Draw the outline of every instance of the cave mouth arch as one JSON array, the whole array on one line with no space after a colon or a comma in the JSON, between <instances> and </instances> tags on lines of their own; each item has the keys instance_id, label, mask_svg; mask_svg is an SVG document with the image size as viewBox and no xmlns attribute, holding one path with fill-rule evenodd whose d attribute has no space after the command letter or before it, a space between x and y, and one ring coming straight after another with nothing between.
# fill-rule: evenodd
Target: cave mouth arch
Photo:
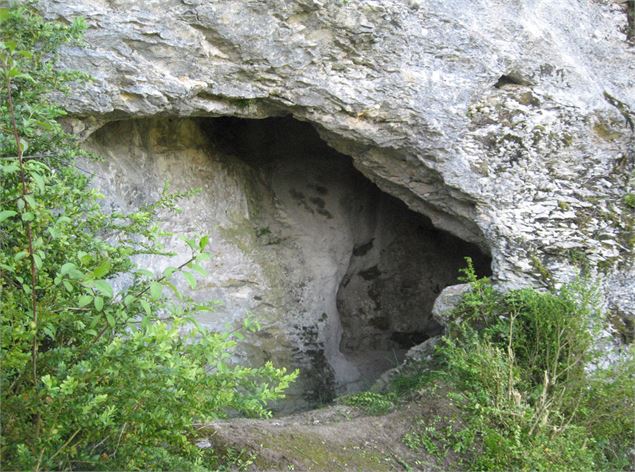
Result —
<instances>
[{"instance_id":1,"label":"cave mouth arch","mask_svg":"<svg viewBox=\"0 0 635 472\"><path fill-rule=\"evenodd\" d=\"M458 283L459 269L465 266L465 257L471 257L479 276L491 275L491 259L475 245L434 227L429 218L411 210L401 201L383 192L353 166L352 159L328 146L310 124L288 117L257 120L223 117L205 121L207 133L224 152L236 156L263 176L279 210L285 215L286 224L297 227L289 231L310 255L304 254L306 260L320 265L321 273L314 274L326 287L315 287L318 298L307 297L307 305L317 301L317 306L305 306L306 311L321 312L320 321L325 321L326 326L317 324L317 349L324 353L313 353L315 374L321 380L309 383L306 394L310 401L323 402L338 394L355 392L370 387L383 372L400 364L408 349L442 332L442 328L431 316L433 302L444 287ZM273 217L266 229L283 235L286 230L277 229ZM300 325L301 331L306 334L307 326Z\"/></svg>"},{"instance_id":2,"label":"cave mouth arch","mask_svg":"<svg viewBox=\"0 0 635 472\"><path fill-rule=\"evenodd\" d=\"M441 332L430 313L434 299L445 286L455 284L465 256L471 256L480 275L489 275L491 259L475 246L433 226L428 218L410 210L404 203L385 193L355 168L352 159L329 146L311 124L288 117L259 119L197 117L193 118L159 117L113 121L93 133L84 145L105 159L84 164L99 178L94 182L106 196L107 204L126 210L156 201L166 181L173 191L201 190L194 198L180 201L182 213L162 215L160 225L173 234L209 235L213 258L205 264L208 274L190 294L197 300L219 300L216 310L196 317L204 327L222 330L229 324L237 329L250 313L264 327L242 343L238 358L258 366L271 359L276 365L300 369L300 376L287 392L286 401L276 407L279 414L310 408L332 400L336 395L368 388L384 371L398 365L408 348ZM186 259L190 254L176 235L166 242L166 249ZM158 257L146 256L139 263L159 273L170 263Z\"/></svg>"}]
</instances>

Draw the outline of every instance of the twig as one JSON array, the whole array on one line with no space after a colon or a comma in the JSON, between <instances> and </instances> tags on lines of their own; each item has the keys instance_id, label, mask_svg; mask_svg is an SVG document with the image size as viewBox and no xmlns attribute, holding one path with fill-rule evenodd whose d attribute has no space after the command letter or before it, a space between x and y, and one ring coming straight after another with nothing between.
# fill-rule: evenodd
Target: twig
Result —
<instances>
[{"instance_id":1,"label":"twig","mask_svg":"<svg viewBox=\"0 0 635 472\"><path fill-rule=\"evenodd\" d=\"M36 280L37 276L35 258L33 251L33 239L31 223L27 220L25 224L28 242L28 247L30 258L31 280L31 297L32 319L34 326L34 330L32 348L32 363L33 381L35 387L38 382L37 370L38 340L38 318L36 300ZM13 134L17 148L17 154L20 170L21 189L24 202L26 206L26 199L24 198L28 192L24 167L22 145L19 131L17 126L14 105L11 89L12 87L11 78L7 72L6 79L7 95L9 112ZM38 412L35 419L36 423L36 437L39 437L40 421L40 416Z\"/></svg>"},{"instance_id":2,"label":"twig","mask_svg":"<svg viewBox=\"0 0 635 472\"><path fill-rule=\"evenodd\" d=\"M54 159L62 159L66 156L54 155L50 155L38 154L40 155L36 155L22 156L22 159L25 160L44 159L43 158L49 159L53 158ZM1 156L0 160L14 160L18 159L19 161L20 157L18 156Z\"/></svg>"},{"instance_id":3,"label":"twig","mask_svg":"<svg viewBox=\"0 0 635 472\"><path fill-rule=\"evenodd\" d=\"M107 441L110 437L110 435L107 435L107 436L97 443L91 448L90 454L91 454L100 446Z\"/></svg>"},{"instance_id":4,"label":"twig","mask_svg":"<svg viewBox=\"0 0 635 472\"><path fill-rule=\"evenodd\" d=\"M36 465L34 470L35 472L39 472L43 456L44 452L44 449L41 449L37 464Z\"/></svg>"},{"instance_id":5,"label":"twig","mask_svg":"<svg viewBox=\"0 0 635 472\"><path fill-rule=\"evenodd\" d=\"M116 455L121 442L121 440L126 428L127 428L128 422L125 422L120 432L116 446L112 456L114 456Z\"/></svg>"},{"instance_id":6,"label":"twig","mask_svg":"<svg viewBox=\"0 0 635 472\"><path fill-rule=\"evenodd\" d=\"M513 348L512 350L513 329L513 325L515 318L515 312L510 314L509 336L507 349L508 353L509 364L508 381L508 401L512 401L513 381L513 367L515 358Z\"/></svg>"},{"instance_id":7,"label":"twig","mask_svg":"<svg viewBox=\"0 0 635 472\"><path fill-rule=\"evenodd\" d=\"M81 430L81 428L77 429L65 443L49 458L49 461L51 461L66 447L70 444L70 443Z\"/></svg>"}]
</instances>

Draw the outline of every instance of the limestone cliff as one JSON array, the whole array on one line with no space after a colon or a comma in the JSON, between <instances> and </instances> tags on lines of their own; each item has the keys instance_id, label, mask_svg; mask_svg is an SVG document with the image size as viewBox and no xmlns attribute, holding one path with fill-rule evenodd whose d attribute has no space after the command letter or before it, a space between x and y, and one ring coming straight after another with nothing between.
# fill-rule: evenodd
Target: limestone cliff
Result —
<instances>
[{"instance_id":1,"label":"limestone cliff","mask_svg":"<svg viewBox=\"0 0 635 472\"><path fill-rule=\"evenodd\" d=\"M86 145L106 156L96 179L114 205L130 206L156 197L165 179L177 189L200 187L202 194L184 205L184 213L163 223L173 230L211 233L217 257L209 264L212 274L194 295L219 299L224 305L203 320L211 326L240 321L251 311L266 328L250 342L245 352L254 361L272 358L287 365L304 367L306 374L296 393L299 404L364 384L364 373L390 367L410 344L436 333L429 309L440 289L451 284L465 254L475 258L503 286L539 285L545 276L564 282L587 268L601 283L607 308L621 320L635 317L634 219L635 207L635 48L627 41L628 20L621 2L593 0L554 1L454 0L221 0L217 1L45 0L40 7L51 17L85 16L89 27L86 47L64 50L63 64L90 73L95 79L62 100L74 117L75 130L86 138ZM163 262L147 260L156 269Z\"/></svg>"}]
</instances>

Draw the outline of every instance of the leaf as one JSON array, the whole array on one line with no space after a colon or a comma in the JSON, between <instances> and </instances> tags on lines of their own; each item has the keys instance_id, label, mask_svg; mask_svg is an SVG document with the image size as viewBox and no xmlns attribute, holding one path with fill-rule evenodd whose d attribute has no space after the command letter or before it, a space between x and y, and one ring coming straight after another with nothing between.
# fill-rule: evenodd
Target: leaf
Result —
<instances>
[{"instance_id":1,"label":"leaf","mask_svg":"<svg viewBox=\"0 0 635 472\"><path fill-rule=\"evenodd\" d=\"M196 256L196 260L199 261L205 261L210 259L211 258L210 254L206 252L202 252Z\"/></svg>"},{"instance_id":2,"label":"leaf","mask_svg":"<svg viewBox=\"0 0 635 472\"><path fill-rule=\"evenodd\" d=\"M20 78L25 79L31 82L35 83L35 81L31 75L26 73L21 73L16 77ZM28 148L28 145L27 146Z\"/></svg>"},{"instance_id":3,"label":"leaf","mask_svg":"<svg viewBox=\"0 0 635 472\"><path fill-rule=\"evenodd\" d=\"M202 276L206 276L208 275L208 271L200 265L196 263L191 263L189 267L193 270L195 271Z\"/></svg>"},{"instance_id":4,"label":"leaf","mask_svg":"<svg viewBox=\"0 0 635 472\"><path fill-rule=\"evenodd\" d=\"M10 210L2 210L4 211L0 211L0 222L1 222L17 214L17 212Z\"/></svg>"},{"instance_id":5,"label":"leaf","mask_svg":"<svg viewBox=\"0 0 635 472\"><path fill-rule=\"evenodd\" d=\"M76 265L70 262L68 263L63 264L60 270L60 274L63 275L64 275L68 274L71 270L76 269Z\"/></svg>"},{"instance_id":6,"label":"leaf","mask_svg":"<svg viewBox=\"0 0 635 472\"><path fill-rule=\"evenodd\" d=\"M22 220L26 222L29 222L34 220L34 214L31 212L24 212L22 215Z\"/></svg>"},{"instance_id":7,"label":"leaf","mask_svg":"<svg viewBox=\"0 0 635 472\"><path fill-rule=\"evenodd\" d=\"M70 282L66 280L64 280L63 283L64 286L69 293L73 292L74 288Z\"/></svg>"},{"instance_id":8,"label":"leaf","mask_svg":"<svg viewBox=\"0 0 635 472\"><path fill-rule=\"evenodd\" d=\"M183 275L184 277L188 283L190 285L191 289L195 289L197 284L196 278L194 276L191 272L185 272L184 270Z\"/></svg>"},{"instance_id":9,"label":"leaf","mask_svg":"<svg viewBox=\"0 0 635 472\"><path fill-rule=\"evenodd\" d=\"M150 305L146 300L142 299L141 298L140 302L143 308L147 315L151 315L151 309Z\"/></svg>"},{"instance_id":10,"label":"leaf","mask_svg":"<svg viewBox=\"0 0 635 472\"><path fill-rule=\"evenodd\" d=\"M41 257L37 254L33 254L33 257L35 265L37 269L41 269L42 265L42 261Z\"/></svg>"},{"instance_id":11,"label":"leaf","mask_svg":"<svg viewBox=\"0 0 635 472\"><path fill-rule=\"evenodd\" d=\"M194 252L197 248L197 244L195 240L193 239L186 238L182 238L182 239Z\"/></svg>"},{"instance_id":12,"label":"leaf","mask_svg":"<svg viewBox=\"0 0 635 472\"><path fill-rule=\"evenodd\" d=\"M51 324L46 324L42 329L42 330L49 338L54 339L55 337L56 332L56 328L55 326Z\"/></svg>"},{"instance_id":13,"label":"leaf","mask_svg":"<svg viewBox=\"0 0 635 472\"><path fill-rule=\"evenodd\" d=\"M24 250L19 252L14 255L14 260L17 261L21 260L22 259L28 255L28 251Z\"/></svg>"},{"instance_id":14,"label":"leaf","mask_svg":"<svg viewBox=\"0 0 635 472\"><path fill-rule=\"evenodd\" d=\"M165 286L166 286L171 289L177 299L181 299L182 297L182 295L177 287L172 283L168 281L164 281Z\"/></svg>"},{"instance_id":15,"label":"leaf","mask_svg":"<svg viewBox=\"0 0 635 472\"><path fill-rule=\"evenodd\" d=\"M78 304L81 307L83 307L89 304L93 300L93 296L91 295L86 295L86 294L79 297Z\"/></svg>"},{"instance_id":16,"label":"leaf","mask_svg":"<svg viewBox=\"0 0 635 472\"><path fill-rule=\"evenodd\" d=\"M96 309L98 312L102 311L102 310L104 306L104 300L102 297L98 296L94 298L94 305Z\"/></svg>"},{"instance_id":17,"label":"leaf","mask_svg":"<svg viewBox=\"0 0 635 472\"><path fill-rule=\"evenodd\" d=\"M107 259L103 261L93 270L92 275L96 278L101 278L108 274L110 270L111 266L111 262Z\"/></svg>"},{"instance_id":18,"label":"leaf","mask_svg":"<svg viewBox=\"0 0 635 472\"><path fill-rule=\"evenodd\" d=\"M109 298L113 296L113 291L111 286L110 283L105 280L96 280L92 282L92 284L97 290L105 296Z\"/></svg>"},{"instance_id":19,"label":"leaf","mask_svg":"<svg viewBox=\"0 0 635 472\"><path fill-rule=\"evenodd\" d=\"M36 120L35 123L40 127L48 131L50 131L54 128L53 127L50 122L45 121L41 120Z\"/></svg>"},{"instance_id":20,"label":"leaf","mask_svg":"<svg viewBox=\"0 0 635 472\"><path fill-rule=\"evenodd\" d=\"M199 242L199 247L201 251L204 251L208 244L209 240L209 236L206 235L202 237Z\"/></svg>"},{"instance_id":21,"label":"leaf","mask_svg":"<svg viewBox=\"0 0 635 472\"><path fill-rule=\"evenodd\" d=\"M157 299L161 297L162 295L162 286L158 283L154 281L153 280L150 284L150 292L153 298Z\"/></svg>"},{"instance_id":22,"label":"leaf","mask_svg":"<svg viewBox=\"0 0 635 472\"><path fill-rule=\"evenodd\" d=\"M10 9L8 8L0 8L0 22L2 22L8 20L10 17Z\"/></svg>"},{"instance_id":23,"label":"leaf","mask_svg":"<svg viewBox=\"0 0 635 472\"><path fill-rule=\"evenodd\" d=\"M82 265L85 265L91 262L92 258L91 255L82 252L78 252L78 254L77 254Z\"/></svg>"},{"instance_id":24,"label":"leaf","mask_svg":"<svg viewBox=\"0 0 635 472\"><path fill-rule=\"evenodd\" d=\"M69 273L68 274L69 278L76 280L78 280L84 278L84 274L80 271L76 269L71 269Z\"/></svg>"},{"instance_id":25,"label":"leaf","mask_svg":"<svg viewBox=\"0 0 635 472\"><path fill-rule=\"evenodd\" d=\"M146 277L150 278L154 277L154 273L152 271L145 269L138 269L137 272L137 274L142 275Z\"/></svg>"},{"instance_id":26,"label":"leaf","mask_svg":"<svg viewBox=\"0 0 635 472\"><path fill-rule=\"evenodd\" d=\"M112 314L109 313L105 315L109 326L112 328L116 327L115 326L115 319L112 315Z\"/></svg>"},{"instance_id":27,"label":"leaf","mask_svg":"<svg viewBox=\"0 0 635 472\"><path fill-rule=\"evenodd\" d=\"M48 374L46 375L41 377L41 380L48 390L50 390L52 389L54 384L53 379L52 379L50 374Z\"/></svg>"},{"instance_id":28,"label":"leaf","mask_svg":"<svg viewBox=\"0 0 635 472\"><path fill-rule=\"evenodd\" d=\"M43 176L39 174L35 173L32 173L31 176L32 179L35 183L38 188L40 194L44 194L45 192L45 181ZM29 205L33 206L35 205L31 204Z\"/></svg>"}]
</instances>

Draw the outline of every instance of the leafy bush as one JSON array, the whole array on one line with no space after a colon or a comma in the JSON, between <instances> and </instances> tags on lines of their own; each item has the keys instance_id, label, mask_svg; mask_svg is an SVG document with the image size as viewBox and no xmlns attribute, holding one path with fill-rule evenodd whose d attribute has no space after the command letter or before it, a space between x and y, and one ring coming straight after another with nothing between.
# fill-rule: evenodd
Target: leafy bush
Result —
<instances>
[{"instance_id":1,"label":"leafy bush","mask_svg":"<svg viewBox=\"0 0 635 472\"><path fill-rule=\"evenodd\" d=\"M0 450L3 470L144 469L193 470L206 469L202 450L193 445L197 423L222 417L231 412L257 416L267 416L266 402L279 398L295 376L269 364L256 368L239 367L231 361L236 334L207 332L196 324L192 315L210 310L212 304L195 303L177 288L179 277L194 289L197 273L205 275L207 237L186 240L192 256L157 275L134 264L138 254L166 254L160 243L162 234L154 222L159 211L171 211L183 195L165 194L160 200L133 213L105 212L99 204L100 195L75 166L75 158L85 155L71 135L65 133L58 120L65 112L48 101L49 94L64 92L71 80L86 79L79 74L56 69L57 50L63 43L79 43L84 25L80 19L69 25L44 21L29 5L0 10L0 222L1 402L2 406Z\"/></svg>"},{"instance_id":2,"label":"leafy bush","mask_svg":"<svg viewBox=\"0 0 635 472\"><path fill-rule=\"evenodd\" d=\"M602 354L594 348L593 338L605 324L594 305L594 292L581 282L566 286L557 291L541 292L530 289L516 290L505 293L496 292L487 279L478 279L469 263L463 274L473 287L455 311L453 324L438 351L442 365L436 379L451 386L450 398L461 411L461 428L451 427L442 436L431 420L426 420L405 438L412 444L419 444L426 452L462 451L461 468L470 467L476 470L589 470L630 470L632 464L630 455L635 435L632 415L635 410L635 364L632 351L606 368L598 362Z\"/></svg>"}]
</instances>

